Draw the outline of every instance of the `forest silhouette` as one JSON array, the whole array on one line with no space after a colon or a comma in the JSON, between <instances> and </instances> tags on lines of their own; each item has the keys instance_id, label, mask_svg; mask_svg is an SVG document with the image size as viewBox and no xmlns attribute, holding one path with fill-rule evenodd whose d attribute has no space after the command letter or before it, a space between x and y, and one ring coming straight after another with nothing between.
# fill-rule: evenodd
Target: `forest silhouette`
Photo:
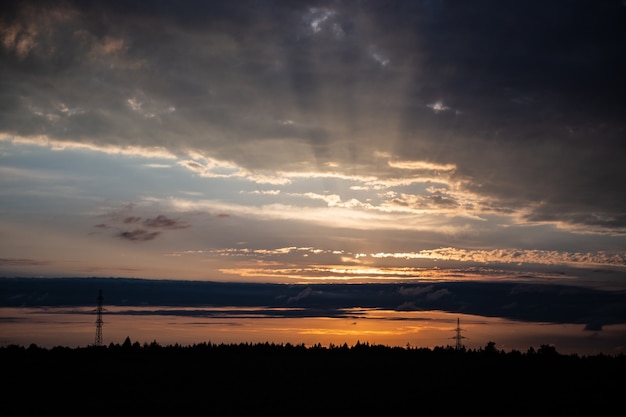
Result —
<instances>
[{"instance_id":1,"label":"forest silhouette","mask_svg":"<svg viewBox=\"0 0 626 417\"><path fill-rule=\"evenodd\" d=\"M311 414L338 415L411 413L417 415L446 416L456 414L489 416L588 415L605 415L621 406L626 368L626 356L560 354L553 346L545 345L523 351L499 351L493 341L478 350L445 346L431 348L385 346L359 342L354 345L301 345L265 343L216 344L209 342L183 346L178 344L163 346L156 342L140 344L128 337L123 343L104 346L42 348L34 344L27 347L15 345L0 347L0 357L4 366L4 379L9 382L4 395L3 416L17 416L54 414L77 415L234 415L282 415Z\"/></svg>"}]
</instances>

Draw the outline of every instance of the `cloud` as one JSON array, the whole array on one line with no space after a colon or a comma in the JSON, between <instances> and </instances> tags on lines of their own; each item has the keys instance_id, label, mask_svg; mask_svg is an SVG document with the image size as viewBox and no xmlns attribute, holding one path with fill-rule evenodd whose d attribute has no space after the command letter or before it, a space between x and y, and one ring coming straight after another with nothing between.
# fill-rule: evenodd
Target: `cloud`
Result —
<instances>
[{"instance_id":1,"label":"cloud","mask_svg":"<svg viewBox=\"0 0 626 417\"><path fill-rule=\"evenodd\" d=\"M288 298L286 302L291 303L297 302L303 299L311 297L317 295L322 295L324 294L320 291L313 290L311 287L306 287L306 288L296 295Z\"/></svg>"},{"instance_id":2,"label":"cloud","mask_svg":"<svg viewBox=\"0 0 626 417\"><path fill-rule=\"evenodd\" d=\"M437 102L430 104L429 104L426 106L430 108L436 113L443 111L449 111L452 109L451 108L445 105L440 101L437 101Z\"/></svg>"},{"instance_id":3,"label":"cloud","mask_svg":"<svg viewBox=\"0 0 626 417\"><path fill-rule=\"evenodd\" d=\"M411 287L404 287L402 286L398 288L398 293L402 295L409 296L413 296L430 293L433 289L434 288L431 284L427 286Z\"/></svg>"},{"instance_id":4,"label":"cloud","mask_svg":"<svg viewBox=\"0 0 626 417\"><path fill-rule=\"evenodd\" d=\"M212 212L216 211L228 213L246 219L254 219L267 221L278 220L301 222L332 228L332 227L351 228L358 230L394 230L431 231L435 229L440 233L451 234L462 232L467 229L466 225L452 224L442 216L431 218L422 213L411 208L390 210L384 207L373 207L369 204L353 200L346 202L333 202L333 197L308 194L308 198L314 196L316 200L322 200L326 202L326 206L317 206L313 207L276 203L259 206L250 206L224 202L216 200L198 200L175 198L159 201L165 209L184 213L186 212L205 211ZM414 216L405 218L405 222L397 222L395 216L398 212L414 214Z\"/></svg>"},{"instance_id":5,"label":"cloud","mask_svg":"<svg viewBox=\"0 0 626 417\"><path fill-rule=\"evenodd\" d=\"M2 12L0 36L3 88L0 137L12 138L13 143L36 143L56 150L79 149L132 156L168 158L206 179L231 179L287 186L310 175L354 181L352 191L394 188L408 198L392 200L390 206L414 203L419 208L458 210L464 217L479 216L481 211L512 217L521 224L550 224L576 232L622 234L626 229L622 183L626 177L623 105L624 39L619 37L623 5L586 1L522 2L515 4L483 0L467 5L459 3L391 1L384 8L374 2L323 2L318 5L245 2L180 2L152 7L138 2L68 2L42 7L40 2L20 2ZM447 194L422 194L417 191L423 182L448 185ZM344 204L361 207L371 203L334 192ZM160 27L160 36L154 37L153 27Z\"/></svg>"},{"instance_id":6,"label":"cloud","mask_svg":"<svg viewBox=\"0 0 626 417\"><path fill-rule=\"evenodd\" d=\"M175 219L171 219L164 215L159 215L154 218L148 218L143 221L143 224L147 227L153 228L172 229L177 229L186 228L190 226L186 223Z\"/></svg>"},{"instance_id":7,"label":"cloud","mask_svg":"<svg viewBox=\"0 0 626 417\"><path fill-rule=\"evenodd\" d=\"M605 291L561 285L528 285L517 283L458 282L397 284L318 284L314 291L309 285L254 284L159 280L83 278L16 279L4 278L0 282L3 296L0 300L0 305L7 307L70 306L92 306L94 293L100 288L105 288L106 303L113 306L149 306L143 309L119 309L123 314L159 314L208 316L221 313L230 316L334 317L346 317L364 313L368 309L406 311L416 306L425 311L435 310L492 317L501 317L513 320L546 323L568 323L585 325L589 329L600 331L604 325L626 323L623 291ZM157 309L150 306L186 307L178 309ZM298 309L293 308L296 301Z\"/></svg>"},{"instance_id":8,"label":"cloud","mask_svg":"<svg viewBox=\"0 0 626 417\"><path fill-rule=\"evenodd\" d=\"M162 214L152 217L146 217L134 214L135 212L139 211L133 203L124 207L120 210L115 210L100 216L108 220L104 223L100 223L94 226L101 229L114 229L119 230L116 235L117 237L132 241L150 241L155 239L165 231L190 228L190 224L179 219L174 219ZM128 226L136 226L131 230L126 229ZM151 231L147 229L160 229L156 231Z\"/></svg>"},{"instance_id":9,"label":"cloud","mask_svg":"<svg viewBox=\"0 0 626 417\"><path fill-rule=\"evenodd\" d=\"M418 170L441 171L452 171L457 167L453 164L441 164L425 161L393 161L389 160L388 163L389 167L407 170Z\"/></svg>"},{"instance_id":10,"label":"cloud","mask_svg":"<svg viewBox=\"0 0 626 417\"><path fill-rule=\"evenodd\" d=\"M0 266L5 267L12 267L16 266L20 267L27 266L40 266L52 263L48 261L39 260L24 258L0 258Z\"/></svg>"},{"instance_id":11,"label":"cloud","mask_svg":"<svg viewBox=\"0 0 626 417\"><path fill-rule=\"evenodd\" d=\"M466 262L489 263L522 263L555 265L559 264L589 266L600 265L626 267L626 253L622 251L613 253L601 251L594 253L587 253L556 251L512 249L472 250L448 247L405 253L376 253L369 255L376 258L393 258L416 259L423 258L449 260L456 260Z\"/></svg>"},{"instance_id":12,"label":"cloud","mask_svg":"<svg viewBox=\"0 0 626 417\"><path fill-rule=\"evenodd\" d=\"M132 241L149 241L155 239L161 232L150 232L146 230L142 229L135 229L131 231L123 231L118 234L119 237L125 239Z\"/></svg>"},{"instance_id":13,"label":"cloud","mask_svg":"<svg viewBox=\"0 0 626 417\"><path fill-rule=\"evenodd\" d=\"M439 290L438 290L428 294L428 299L433 300L437 300L443 297L449 296L451 293L448 289L444 288Z\"/></svg>"},{"instance_id":14,"label":"cloud","mask_svg":"<svg viewBox=\"0 0 626 417\"><path fill-rule=\"evenodd\" d=\"M557 208L542 205L527 213L522 215L525 222L551 222L557 224L559 227L581 233L590 232L620 235L626 234L626 213L620 213L614 214L589 212L587 213L571 213L563 214L562 212L552 211Z\"/></svg>"},{"instance_id":15,"label":"cloud","mask_svg":"<svg viewBox=\"0 0 626 417\"><path fill-rule=\"evenodd\" d=\"M0 141L10 142L17 145L32 145L50 148L55 151L74 150L85 150L112 155L120 155L134 157L169 159L174 159L177 157L163 147L115 145L104 145L87 142L63 141L52 139L45 135L32 136L28 137L5 135L0 132Z\"/></svg>"},{"instance_id":16,"label":"cloud","mask_svg":"<svg viewBox=\"0 0 626 417\"><path fill-rule=\"evenodd\" d=\"M143 164L144 167L150 168L161 169L170 168L173 166L166 164L162 164L150 163L148 164Z\"/></svg>"}]
</instances>

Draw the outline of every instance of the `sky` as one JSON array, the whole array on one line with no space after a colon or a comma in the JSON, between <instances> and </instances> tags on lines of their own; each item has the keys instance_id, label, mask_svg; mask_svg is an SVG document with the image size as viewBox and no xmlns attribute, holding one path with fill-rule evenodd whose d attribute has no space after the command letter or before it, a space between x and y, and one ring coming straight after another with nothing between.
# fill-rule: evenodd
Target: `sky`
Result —
<instances>
[{"instance_id":1,"label":"sky","mask_svg":"<svg viewBox=\"0 0 626 417\"><path fill-rule=\"evenodd\" d=\"M626 105L626 3L622 1L384 1L70 1L16 1L0 6L0 275L7 277L124 277L258 283L364 283L472 281L554 283L626 291Z\"/></svg>"}]
</instances>

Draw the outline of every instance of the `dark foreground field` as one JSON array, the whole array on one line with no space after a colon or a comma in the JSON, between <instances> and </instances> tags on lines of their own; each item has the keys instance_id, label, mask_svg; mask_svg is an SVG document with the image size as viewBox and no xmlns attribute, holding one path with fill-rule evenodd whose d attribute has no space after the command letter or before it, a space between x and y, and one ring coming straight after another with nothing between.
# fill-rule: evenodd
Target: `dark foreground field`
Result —
<instances>
[{"instance_id":1,"label":"dark foreground field","mask_svg":"<svg viewBox=\"0 0 626 417\"><path fill-rule=\"evenodd\" d=\"M498 352L491 343L479 350L396 348L363 344L325 347L264 344L161 346L156 343L140 345L127 340L124 344L101 347L43 349L38 347L9 346L0 348L3 380L2 413L3 417L28 415L135 416L162 415L188 416L301 415L377 415L390 416L399 414L448 416L455 415L497 416L604 416L622 408L625 392L626 356L591 356L561 355L547 345L527 352Z\"/></svg>"}]
</instances>

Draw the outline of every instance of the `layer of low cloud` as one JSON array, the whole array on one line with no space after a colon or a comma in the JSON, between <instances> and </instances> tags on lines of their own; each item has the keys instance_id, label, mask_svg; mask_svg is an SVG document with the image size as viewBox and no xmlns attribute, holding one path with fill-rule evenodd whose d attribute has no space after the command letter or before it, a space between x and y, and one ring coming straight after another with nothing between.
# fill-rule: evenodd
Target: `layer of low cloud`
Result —
<instances>
[{"instance_id":1,"label":"layer of low cloud","mask_svg":"<svg viewBox=\"0 0 626 417\"><path fill-rule=\"evenodd\" d=\"M78 278L40 279L4 279L0 280L0 307L49 307L92 306L99 289L104 292L106 305L129 307L118 314L148 314L220 317L355 317L367 309L406 311L439 311L495 317L532 322L581 324L592 330L600 331L604 325L626 323L623 291L604 291L564 285L509 283L459 282L438 283L341 285L337 284L298 285L222 283L208 282ZM163 310L158 306L170 306Z\"/></svg>"}]
</instances>

